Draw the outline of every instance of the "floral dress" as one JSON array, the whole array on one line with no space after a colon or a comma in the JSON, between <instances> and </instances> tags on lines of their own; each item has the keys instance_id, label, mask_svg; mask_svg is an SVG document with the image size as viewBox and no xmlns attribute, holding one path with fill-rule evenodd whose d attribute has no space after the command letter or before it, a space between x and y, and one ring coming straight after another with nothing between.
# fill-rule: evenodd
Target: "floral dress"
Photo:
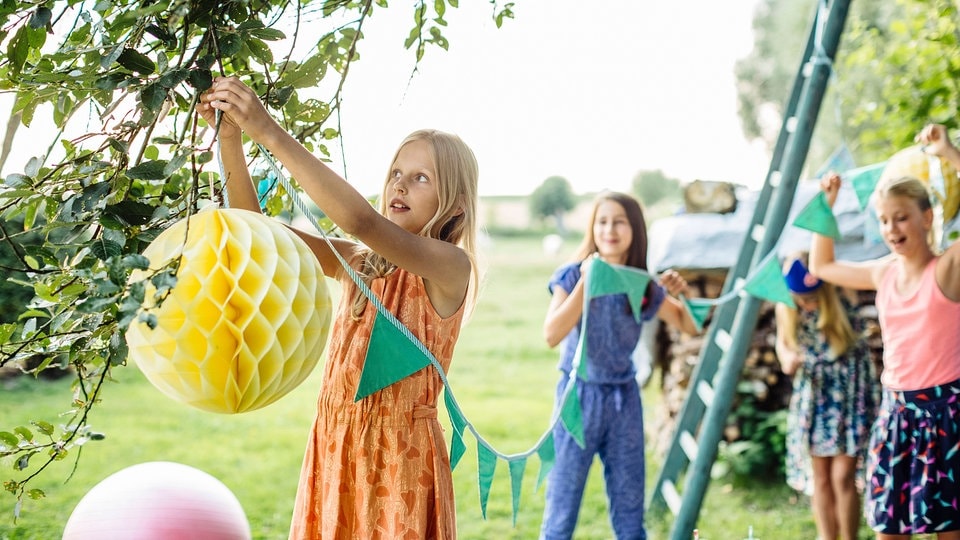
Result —
<instances>
[{"instance_id":1,"label":"floral dress","mask_svg":"<svg viewBox=\"0 0 960 540\"><path fill-rule=\"evenodd\" d=\"M876 417L881 395L881 387L866 342L859 338L842 356L834 358L825 338L816 326L818 313L813 311L801 311L798 315L797 339L803 361L793 380L793 392L788 410L786 445L787 449L786 464L787 483L793 488L808 495L813 493L811 456L823 457L845 455L858 457L858 471L862 473L862 463L868 446L871 427ZM854 308L844 301L847 316L856 334L861 335L864 329L863 320Z\"/></svg>"}]
</instances>

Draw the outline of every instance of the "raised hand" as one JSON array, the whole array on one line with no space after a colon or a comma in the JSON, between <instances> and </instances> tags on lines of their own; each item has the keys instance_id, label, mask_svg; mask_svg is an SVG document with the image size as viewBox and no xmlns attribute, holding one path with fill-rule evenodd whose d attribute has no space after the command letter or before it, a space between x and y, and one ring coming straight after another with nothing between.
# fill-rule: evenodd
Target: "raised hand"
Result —
<instances>
[{"instance_id":1,"label":"raised hand","mask_svg":"<svg viewBox=\"0 0 960 540\"><path fill-rule=\"evenodd\" d=\"M826 195L828 204L832 208L835 202L842 182L840 175L832 171L831 171L821 179L820 184L821 189Z\"/></svg>"}]
</instances>

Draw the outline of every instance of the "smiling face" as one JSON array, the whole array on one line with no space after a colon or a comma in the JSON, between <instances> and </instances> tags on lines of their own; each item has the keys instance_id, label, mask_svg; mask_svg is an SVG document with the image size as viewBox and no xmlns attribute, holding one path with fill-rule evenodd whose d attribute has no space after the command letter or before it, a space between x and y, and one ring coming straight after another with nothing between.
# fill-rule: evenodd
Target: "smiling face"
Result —
<instances>
[{"instance_id":1,"label":"smiling face","mask_svg":"<svg viewBox=\"0 0 960 540\"><path fill-rule=\"evenodd\" d=\"M437 183L437 169L431 145L426 140L413 140L403 145L398 152L385 185L381 200L381 208L386 217L409 232L419 234L437 213L440 204Z\"/></svg>"},{"instance_id":2,"label":"smiling face","mask_svg":"<svg viewBox=\"0 0 960 540\"><path fill-rule=\"evenodd\" d=\"M623 206L617 202L606 198L598 204L593 224L593 237L600 257L606 262L616 264L626 264L629 250L633 240L633 229Z\"/></svg>"},{"instance_id":3,"label":"smiling face","mask_svg":"<svg viewBox=\"0 0 960 540\"><path fill-rule=\"evenodd\" d=\"M875 207L883 239L892 252L902 256L908 256L916 254L925 254L929 249L928 239L932 226L933 213L931 209L923 210L915 200L904 196L889 195L875 199Z\"/></svg>"}]
</instances>

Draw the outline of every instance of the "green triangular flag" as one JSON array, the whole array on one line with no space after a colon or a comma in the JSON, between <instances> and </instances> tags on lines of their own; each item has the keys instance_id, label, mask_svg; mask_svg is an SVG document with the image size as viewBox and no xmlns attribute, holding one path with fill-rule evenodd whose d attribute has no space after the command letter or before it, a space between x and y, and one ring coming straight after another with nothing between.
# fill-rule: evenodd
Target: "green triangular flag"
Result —
<instances>
[{"instance_id":1,"label":"green triangular flag","mask_svg":"<svg viewBox=\"0 0 960 540\"><path fill-rule=\"evenodd\" d=\"M522 457L508 461L511 483L513 522L514 528L516 525L516 520L519 509L522 480L526 463L526 457Z\"/></svg>"},{"instance_id":2,"label":"green triangular flag","mask_svg":"<svg viewBox=\"0 0 960 540\"><path fill-rule=\"evenodd\" d=\"M568 388L563 401L560 418L564 426L581 448L585 448L585 440L584 436L581 405L577 393L575 383Z\"/></svg>"},{"instance_id":3,"label":"green triangular flag","mask_svg":"<svg viewBox=\"0 0 960 540\"><path fill-rule=\"evenodd\" d=\"M784 304L790 307L796 307L782 274L776 257L769 256L764 264L748 277L744 289L753 296Z\"/></svg>"},{"instance_id":4,"label":"green triangular flag","mask_svg":"<svg viewBox=\"0 0 960 540\"><path fill-rule=\"evenodd\" d=\"M357 401L430 365L431 361L412 341L378 311L370 338L368 348L355 399Z\"/></svg>"},{"instance_id":5,"label":"green triangular flag","mask_svg":"<svg viewBox=\"0 0 960 540\"><path fill-rule=\"evenodd\" d=\"M698 331L702 331L704 322L709 314L713 304L712 302L706 302L696 299L688 299L684 296L681 295L681 300L692 318Z\"/></svg>"},{"instance_id":6,"label":"green triangular flag","mask_svg":"<svg viewBox=\"0 0 960 540\"><path fill-rule=\"evenodd\" d=\"M598 258L593 258L588 279L587 298L605 295L627 293L636 320L640 321L642 301L649 282L651 278L649 274L637 268L618 265L611 265Z\"/></svg>"},{"instance_id":7,"label":"green triangular flag","mask_svg":"<svg viewBox=\"0 0 960 540\"><path fill-rule=\"evenodd\" d=\"M588 324L589 302L593 297L616 294L627 294L635 318L639 324L642 316L641 311L643 298L650 280L650 275L640 269L619 265L610 265L598 257L589 260L590 265L584 301L583 316L581 320L581 332L575 358L575 363L577 374L582 380L588 380L587 371L587 341L586 337Z\"/></svg>"},{"instance_id":8,"label":"green triangular flag","mask_svg":"<svg viewBox=\"0 0 960 540\"><path fill-rule=\"evenodd\" d=\"M886 165L886 161L879 163L847 171L842 175L852 186L857 196L860 209L865 210L869 203L869 199Z\"/></svg>"},{"instance_id":9,"label":"green triangular flag","mask_svg":"<svg viewBox=\"0 0 960 540\"><path fill-rule=\"evenodd\" d=\"M841 236L838 228L836 219L827 201L825 193L821 191L817 193L795 218L793 224L796 227L812 231L819 234L839 240Z\"/></svg>"},{"instance_id":10,"label":"green triangular flag","mask_svg":"<svg viewBox=\"0 0 960 540\"><path fill-rule=\"evenodd\" d=\"M460 460L465 452L465 445L463 441L463 434L466 421L464 417L452 398L449 388L445 388L444 395L444 400L450 419L453 432L451 436L450 459L451 470L454 470Z\"/></svg>"},{"instance_id":11,"label":"green triangular flag","mask_svg":"<svg viewBox=\"0 0 960 540\"><path fill-rule=\"evenodd\" d=\"M486 519L486 507L495 470L497 461L496 454L486 447L484 443L478 440L478 478L480 501L483 518Z\"/></svg>"},{"instance_id":12,"label":"green triangular flag","mask_svg":"<svg viewBox=\"0 0 960 540\"><path fill-rule=\"evenodd\" d=\"M538 491L542 483L546 478L553 466L555 461L555 451L553 434L550 432L538 448L537 453L541 463L535 488L535 491Z\"/></svg>"}]
</instances>

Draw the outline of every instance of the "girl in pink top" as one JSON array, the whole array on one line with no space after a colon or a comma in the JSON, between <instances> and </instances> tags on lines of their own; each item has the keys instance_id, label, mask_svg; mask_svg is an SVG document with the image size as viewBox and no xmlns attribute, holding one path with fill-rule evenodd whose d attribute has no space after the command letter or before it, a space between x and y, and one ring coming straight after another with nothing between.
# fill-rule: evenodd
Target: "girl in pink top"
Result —
<instances>
[{"instance_id":1,"label":"girl in pink top","mask_svg":"<svg viewBox=\"0 0 960 540\"><path fill-rule=\"evenodd\" d=\"M880 540L909 539L913 534L936 533L937 540L960 540L960 477L960 287L960 243L955 243L939 255L932 245L933 212L927 187L916 178L893 178L880 181L872 197L884 241L892 252L883 258L857 263L835 261L833 239L814 233L810 255L810 270L821 279L844 287L877 291L877 306L884 343L883 402L879 416L873 427L867 473L866 519ZM944 125L928 125L916 136L930 154L945 158L960 168L960 151L949 140ZM840 176L830 173L820 182L830 204L834 204L840 184Z\"/></svg>"}]
</instances>

